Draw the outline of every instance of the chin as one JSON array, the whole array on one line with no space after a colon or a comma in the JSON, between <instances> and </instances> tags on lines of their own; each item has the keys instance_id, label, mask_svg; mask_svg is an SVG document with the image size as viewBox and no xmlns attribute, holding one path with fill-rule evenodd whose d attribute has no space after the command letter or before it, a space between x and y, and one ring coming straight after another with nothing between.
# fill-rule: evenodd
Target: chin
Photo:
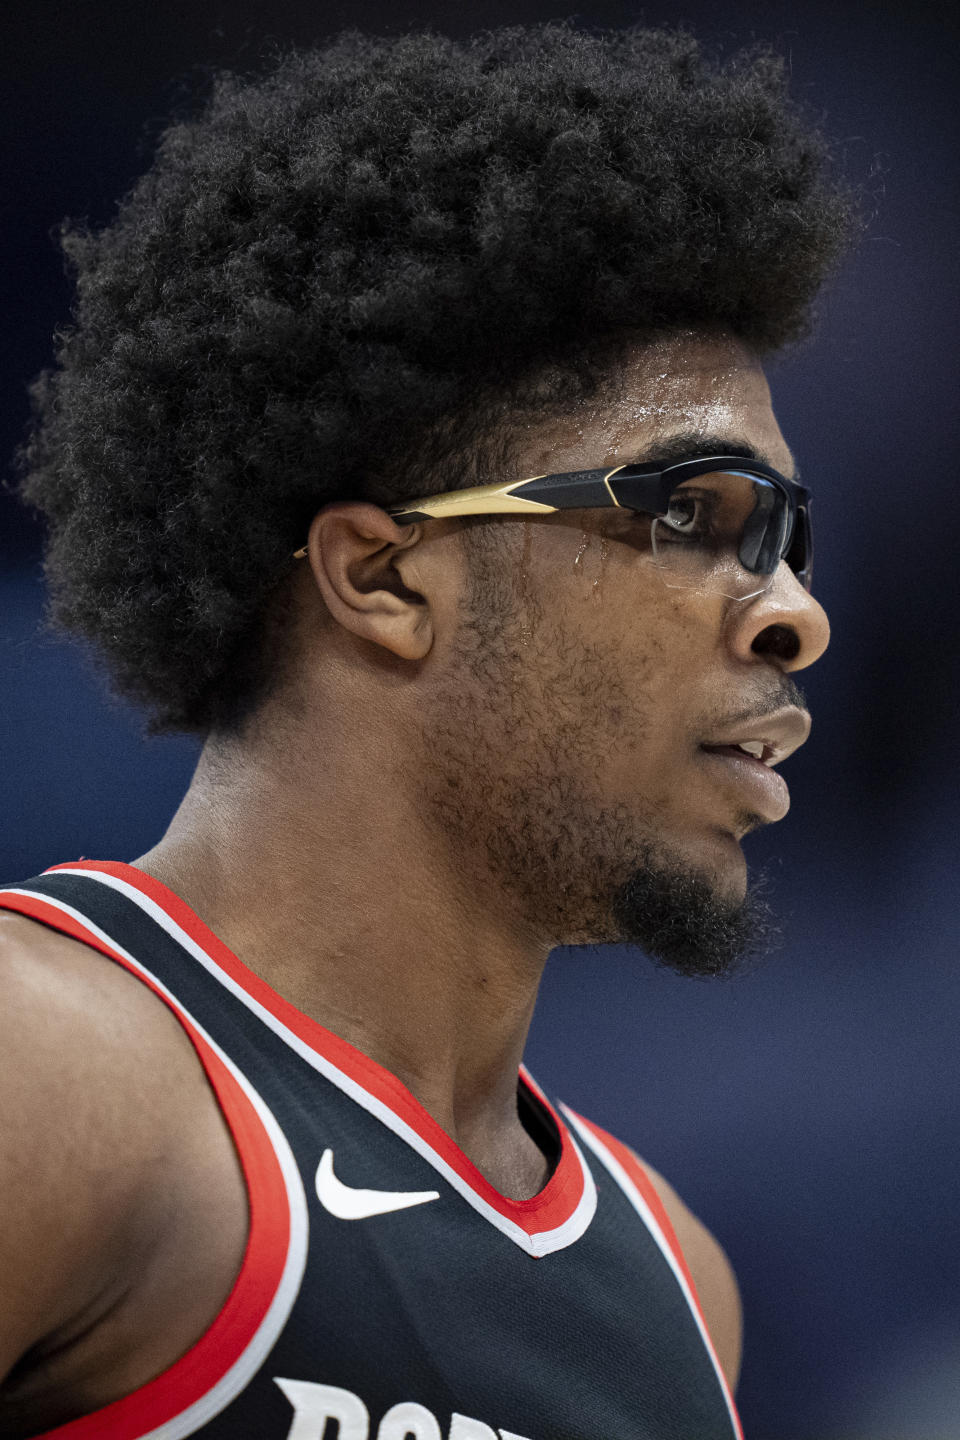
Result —
<instances>
[{"instance_id":1,"label":"chin","mask_svg":"<svg viewBox=\"0 0 960 1440\"><path fill-rule=\"evenodd\" d=\"M746 895L747 883L747 862L737 836L730 830L717 827L709 832L706 845L702 840L684 847L684 852L691 869L699 872L710 881L719 898L726 900L742 899Z\"/></svg>"}]
</instances>

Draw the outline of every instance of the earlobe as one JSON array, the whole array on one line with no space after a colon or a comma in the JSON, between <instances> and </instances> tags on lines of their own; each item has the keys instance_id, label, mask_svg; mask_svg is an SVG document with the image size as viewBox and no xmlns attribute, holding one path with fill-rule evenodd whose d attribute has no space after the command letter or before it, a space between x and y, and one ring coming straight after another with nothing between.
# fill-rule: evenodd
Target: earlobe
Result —
<instances>
[{"instance_id":1,"label":"earlobe","mask_svg":"<svg viewBox=\"0 0 960 1440\"><path fill-rule=\"evenodd\" d=\"M406 660L422 660L433 644L433 621L427 597L407 588L394 562L397 554L417 543L422 528L416 525L398 526L385 511L368 502L336 502L323 508L314 518L308 535L307 558L313 579L331 617L348 633L381 647Z\"/></svg>"}]
</instances>

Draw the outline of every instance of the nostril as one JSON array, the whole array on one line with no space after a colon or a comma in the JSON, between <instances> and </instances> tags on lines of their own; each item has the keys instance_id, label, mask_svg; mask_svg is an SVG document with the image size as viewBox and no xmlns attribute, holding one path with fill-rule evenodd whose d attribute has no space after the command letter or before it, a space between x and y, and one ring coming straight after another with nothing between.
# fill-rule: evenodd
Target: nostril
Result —
<instances>
[{"instance_id":1,"label":"nostril","mask_svg":"<svg viewBox=\"0 0 960 1440\"><path fill-rule=\"evenodd\" d=\"M789 663L796 659L800 653L801 643L799 637L793 628L785 625L775 624L765 628L753 641L752 648L755 652L774 656Z\"/></svg>"}]
</instances>

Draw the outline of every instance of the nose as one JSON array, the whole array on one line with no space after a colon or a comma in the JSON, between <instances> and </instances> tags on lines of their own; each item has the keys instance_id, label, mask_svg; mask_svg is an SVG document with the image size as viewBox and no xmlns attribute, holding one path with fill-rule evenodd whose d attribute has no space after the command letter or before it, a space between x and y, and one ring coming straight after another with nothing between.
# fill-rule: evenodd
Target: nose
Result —
<instances>
[{"instance_id":1,"label":"nose","mask_svg":"<svg viewBox=\"0 0 960 1440\"><path fill-rule=\"evenodd\" d=\"M830 637L830 626L826 613L818 600L805 590L785 561L781 561L769 588L753 600L731 608L729 642L741 659L747 662L758 657L773 659L784 672L799 671L814 663L826 650Z\"/></svg>"}]
</instances>

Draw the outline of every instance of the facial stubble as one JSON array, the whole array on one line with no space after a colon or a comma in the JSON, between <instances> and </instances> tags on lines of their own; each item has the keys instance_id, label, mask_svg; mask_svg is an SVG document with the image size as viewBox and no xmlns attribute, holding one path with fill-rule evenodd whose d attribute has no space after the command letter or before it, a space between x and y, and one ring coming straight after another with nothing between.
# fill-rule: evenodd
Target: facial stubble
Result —
<instances>
[{"instance_id":1,"label":"facial stubble","mask_svg":"<svg viewBox=\"0 0 960 1440\"><path fill-rule=\"evenodd\" d=\"M497 894L537 932L548 936L552 945L618 944L638 947L658 963L686 976L716 977L734 974L775 947L782 935L766 899L767 876L753 876L743 897L729 898L710 874L699 871L664 838L654 814L603 801L602 774L625 715L634 730L650 730L657 720L625 692L616 653L547 625L529 595L518 595L502 564L491 567L486 556L472 568L473 584L444 681L436 693L429 723L429 769L423 773L423 799L440 826L448 853L462 875L475 875L495 906Z\"/></svg>"}]
</instances>

